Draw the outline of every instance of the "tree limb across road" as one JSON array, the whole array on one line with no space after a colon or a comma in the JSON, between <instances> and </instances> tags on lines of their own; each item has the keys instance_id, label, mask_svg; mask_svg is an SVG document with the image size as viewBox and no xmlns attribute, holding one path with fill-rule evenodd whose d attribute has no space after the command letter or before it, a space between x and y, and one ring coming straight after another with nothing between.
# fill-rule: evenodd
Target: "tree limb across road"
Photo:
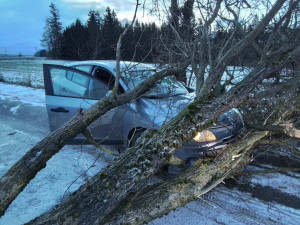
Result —
<instances>
[{"instance_id":1,"label":"tree limb across road","mask_svg":"<svg viewBox=\"0 0 300 225\"><path fill-rule=\"evenodd\" d=\"M78 133L83 133L90 124L98 118L110 110L120 105L128 103L134 99L138 98L149 90L155 85L156 81L164 77L180 71L180 69L171 68L160 72L148 79L147 79L145 83L141 84L133 90L122 95L112 98L105 97L86 111L82 113L78 113L67 123L55 131L39 142L20 159L0 180L0 215L3 215L8 206L38 172L46 166L46 162L63 147L66 143L74 138Z\"/></svg>"},{"instance_id":2,"label":"tree limb across road","mask_svg":"<svg viewBox=\"0 0 300 225\"><path fill-rule=\"evenodd\" d=\"M138 142L136 146L127 150L109 166L103 170L57 207L33 221L32 224L59 224L63 223L82 224L104 224L112 218L124 203L135 199L135 193L139 194L140 192L165 163L173 152L195 136L196 131L201 131L209 127L214 120L223 113L245 101L254 88L266 77L271 73L280 69L286 62L270 69L257 68L238 85L226 94L212 100L202 99L197 100L191 104L175 117L156 131L150 131L143 139ZM206 177L207 181L210 181L212 177L218 176L223 173L219 180L221 181L230 173L227 166L220 168L214 164L208 164L210 172L205 176L199 175L202 179ZM255 141L245 142L245 148L240 145L236 146L236 152L240 152L244 149L249 150L256 141L266 136L268 132L262 132L254 136ZM148 222L155 217L147 217L137 223ZM233 170L236 167L241 158L231 165ZM197 190L198 182L192 182L193 188ZM164 210L171 210L174 206L171 204ZM228 160L221 158L222 163L227 164ZM117 224L122 221L116 220L111 222ZM205 163L198 166L206 168ZM189 199L181 199L186 203ZM233 158L229 158L230 163ZM143 206L146 210L148 206ZM199 195L203 192L199 191Z\"/></svg>"}]
</instances>

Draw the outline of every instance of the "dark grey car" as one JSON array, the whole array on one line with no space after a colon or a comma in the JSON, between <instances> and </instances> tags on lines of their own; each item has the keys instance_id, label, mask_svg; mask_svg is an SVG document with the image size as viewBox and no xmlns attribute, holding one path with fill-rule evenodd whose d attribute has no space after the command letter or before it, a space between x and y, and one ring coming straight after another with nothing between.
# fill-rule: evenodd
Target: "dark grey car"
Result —
<instances>
[{"instance_id":1,"label":"dark grey car","mask_svg":"<svg viewBox=\"0 0 300 225\"><path fill-rule=\"evenodd\" d=\"M133 145L142 132L148 129L157 129L176 115L190 103L193 101L194 96L185 87L182 83L169 76L160 81L153 89L138 99L133 100L129 103L115 108L108 112L89 126L89 128L95 140L104 144L122 144L125 146L129 146ZM44 78L47 110L51 131L53 131L62 125L67 121L76 113L79 108L87 109L109 93L113 86L116 77L115 66L115 61L81 61L83 62L73 63L66 66L44 64ZM212 154L221 149L227 144L233 141L242 135L244 131L244 125L240 114L235 108L220 117L217 123L208 129L199 133L174 154L180 158L188 161ZM120 94L133 89L147 78L155 73L155 68L147 64L127 62L121 62L121 78L118 92ZM84 136L80 134L73 141L81 144L85 142Z\"/></svg>"}]
</instances>

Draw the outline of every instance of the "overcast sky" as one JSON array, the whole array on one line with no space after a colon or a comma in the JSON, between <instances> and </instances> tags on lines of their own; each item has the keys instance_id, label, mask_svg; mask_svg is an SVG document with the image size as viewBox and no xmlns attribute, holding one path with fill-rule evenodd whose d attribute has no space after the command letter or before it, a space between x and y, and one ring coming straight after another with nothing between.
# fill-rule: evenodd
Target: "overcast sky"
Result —
<instances>
[{"instance_id":1,"label":"overcast sky","mask_svg":"<svg viewBox=\"0 0 300 225\"><path fill-rule=\"evenodd\" d=\"M98 10L102 15L108 6L116 12L119 19L121 20L127 18L131 21L135 6L135 0L0 0L0 7L1 11L0 16L0 54L18 54L29 55L42 48L40 42L45 25L46 18L50 16L49 5L53 2L59 10L62 24L64 28L74 22L76 18L78 18L85 23L87 18L88 13L91 9Z\"/></svg>"}]
</instances>

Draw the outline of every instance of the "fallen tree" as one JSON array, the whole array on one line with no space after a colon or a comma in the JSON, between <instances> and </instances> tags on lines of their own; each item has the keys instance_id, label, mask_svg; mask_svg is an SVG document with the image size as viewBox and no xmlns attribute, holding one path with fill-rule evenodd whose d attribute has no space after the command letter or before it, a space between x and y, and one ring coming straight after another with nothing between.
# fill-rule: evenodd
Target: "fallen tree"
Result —
<instances>
[{"instance_id":1,"label":"fallen tree","mask_svg":"<svg viewBox=\"0 0 300 225\"><path fill-rule=\"evenodd\" d=\"M106 224L122 208L126 208L123 204L132 206L131 202L135 200L139 195L146 196L151 200L152 191L148 194L143 190L154 175L159 172L161 167L165 164L173 152L194 136L196 131L203 130L210 126L213 121L223 113L245 101L253 89L266 77L278 70L281 66L268 70L264 70L257 68L238 85L226 94L211 101L204 99L197 100L186 108L178 115L160 129L156 131L147 132L142 140L138 142L137 146L127 150L110 165L93 178L89 182L74 193L65 201L48 213L36 219L32 224L59 224L63 223L82 224ZM232 161L232 155L237 155L244 151L249 151L254 143L267 135L269 132L259 132L249 138L244 140L244 144L238 144L228 158L221 157L210 163L205 160L197 166L190 169L176 180L172 180L168 183L161 185L156 191L166 198L171 198L166 202L158 207L161 211L157 209L153 215L145 218L145 214L149 209L149 205L139 205L144 211L140 219L136 217L136 213L134 218L127 217L131 222L135 220L139 223L147 222L156 217L164 214L172 209L184 204L207 190L205 185L213 187L210 182L216 184L221 181L231 173L229 172L239 166L244 157L237 157L240 159ZM121 216L118 221L113 220L111 224L121 223L125 218ZM190 195L189 191L193 193L193 198L185 198ZM174 196L178 196L172 202L172 189ZM184 190L181 194L177 191L181 189ZM186 186L190 186L190 188L182 188ZM169 203L165 208L163 205ZM203 169L203 173L199 169Z\"/></svg>"},{"instance_id":2,"label":"fallen tree","mask_svg":"<svg viewBox=\"0 0 300 225\"><path fill-rule=\"evenodd\" d=\"M142 84L134 90L115 98L113 97L107 97L102 99L88 110L84 112L77 111L79 112L67 123L38 143L23 156L0 180L0 215L3 215L6 209L16 196L21 192L31 179L42 169L46 166L46 162L63 147L66 143L74 138L78 133L84 133L86 129L91 123L111 109L115 107L129 102L137 98L149 90L154 86L157 80L162 78L165 76L175 73L181 69L168 69L157 74L146 81L147 85Z\"/></svg>"},{"instance_id":3,"label":"fallen tree","mask_svg":"<svg viewBox=\"0 0 300 225\"><path fill-rule=\"evenodd\" d=\"M253 130L247 134L245 138L234 144L228 146L215 158L200 159L193 165L187 168L180 174L176 177L170 177L165 182L164 177L150 185L146 186L131 199L126 199L110 216L106 218L105 224L139 224L146 223L154 219L158 216L163 216L171 210L186 204L187 202L195 200L215 187L226 178L239 174L242 168L253 160L252 153L255 146L269 144L271 143L265 143L271 138L273 134L278 134L278 130L269 130L267 124L265 129ZM268 124L272 124L276 126L284 119L282 115L299 111L300 107L300 102L297 93L299 93L299 83L297 92L295 89L294 97L286 100L276 111L276 115L268 120ZM299 171L300 168L295 168L295 171ZM292 167L287 171L293 171ZM281 129L280 134L284 133ZM299 120L299 116L295 119Z\"/></svg>"}]
</instances>

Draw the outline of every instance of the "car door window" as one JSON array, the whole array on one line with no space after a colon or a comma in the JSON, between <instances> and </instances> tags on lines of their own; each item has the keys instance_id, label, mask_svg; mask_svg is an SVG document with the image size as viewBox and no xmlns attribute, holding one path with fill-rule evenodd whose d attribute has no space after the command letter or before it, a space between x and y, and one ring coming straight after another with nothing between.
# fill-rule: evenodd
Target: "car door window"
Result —
<instances>
[{"instance_id":1,"label":"car door window","mask_svg":"<svg viewBox=\"0 0 300 225\"><path fill-rule=\"evenodd\" d=\"M82 75L78 73L71 71L66 71L66 77L68 80L73 82L83 87L87 87L88 81L88 77Z\"/></svg>"},{"instance_id":2,"label":"car door window","mask_svg":"<svg viewBox=\"0 0 300 225\"><path fill-rule=\"evenodd\" d=\"M89 85L89 89L87 93L87 97L95 99L100 99L106 96L107 92L109 91L109 87L107 85L100 81L91 78L90 81Z\"/></svg>"},{"instance_id":3,"label":"car door window","mask_svg":"<svg viewBox=\"0 0 300 225\"><path fill-rule=\"evenodd\" d=\"M94 77L95 77L100 80L108 86L109 90L112 90L114 86L115 80L115 78L111 73L104 69L99 67L96 67L93 72ZM124 91L121 85L119 83L118 90L118 94L120 94L124 93Z\"/></svg>"},{"instance_id":4,"label":"car door window","mask_svg":"<svg viewBox=\"0 0 300 225\"><path fill-rule=\"evenodd\" d=\"M108 85L110 89L112 89L115 81L115 78L107 71L101 68L96 68L94 72L94 76Z\"/></svg>"},{"instance_id":5,"label":"car door window","mask_svg":"<svg viewBox=\"0 0 300 225\"><path fill-rule=\"evenodd\" d=\"M76 71L70 69L64 68L51 68L49 72L50 72L50 78L52 82L53 94L55 95L73 97L85 98L100 99L104 97L109 90L108 86L105 83L88 76Z\"/></svg>"}]
</instances>

